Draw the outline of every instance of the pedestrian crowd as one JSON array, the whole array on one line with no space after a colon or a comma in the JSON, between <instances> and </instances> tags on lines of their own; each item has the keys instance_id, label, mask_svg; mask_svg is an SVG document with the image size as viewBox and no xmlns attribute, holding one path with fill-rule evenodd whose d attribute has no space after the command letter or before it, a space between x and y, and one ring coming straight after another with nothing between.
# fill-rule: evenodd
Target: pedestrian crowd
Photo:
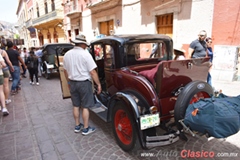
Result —
<instances>
[{"instance_id":1,"label":"pedestrian crowd","mask_svg":"<svg viewBox=\"0 0 240 160\"><path fill-rule=\"evenodd\" d=\"M10 94L13 95L17 94L21 89L21 79L23 78L27 78L26 74L28 69L29 74L30 84L34 85L33 76L35 76L36 84L39 85L38 78L38 70L39 64L38 59L41 58L42 54L38 53L38 56L34 56L35 52L35 48L33 47L31 48L29 52L28 52L26 48L21 49L14 45L14 44L11 40L7 40L7 42L1 41L0 57L0 103L1 101L0 107L0 111L2 111L3 116L5 116L9 115L9 112L7 108L7 104L11 103L11 99L9 98ZM12 81L11 86L9 81Z\"/></svg>"}]
</instances>

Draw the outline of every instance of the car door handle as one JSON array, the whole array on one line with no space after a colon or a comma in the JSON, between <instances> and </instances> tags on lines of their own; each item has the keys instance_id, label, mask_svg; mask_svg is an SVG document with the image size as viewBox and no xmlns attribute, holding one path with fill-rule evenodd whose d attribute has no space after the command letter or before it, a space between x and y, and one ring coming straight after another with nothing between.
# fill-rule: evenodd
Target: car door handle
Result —
<instances>
[{"instance_id":1,"label":"car door handle","mask_svg":"<svg viewBox=\"0 0 240 160\"><path fill-rule=\"evenodd\" d=\"M193 64L190 62L187 63L187 68L190 69L192 69Z\"/></svg>"}]
</instances>

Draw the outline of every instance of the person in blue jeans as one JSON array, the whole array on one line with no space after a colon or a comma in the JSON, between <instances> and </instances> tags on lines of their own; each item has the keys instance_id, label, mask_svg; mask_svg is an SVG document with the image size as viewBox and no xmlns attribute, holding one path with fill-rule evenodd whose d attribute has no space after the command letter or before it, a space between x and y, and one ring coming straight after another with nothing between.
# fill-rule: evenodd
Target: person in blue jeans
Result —
<instances>
[{"instance_id":1,"label":"person in blue jeans","mask_svg":"<svg viewBox=\"0 0 240 160\"><path fill-rule=\"evenodd\" d=\"M211 45L212 45L212 40L209 36L208 38L206 38L207 47L208 55L210 58L209 62L210 61L212 64L213 57L213 53ZM208 72L207 83L212 86L212 78L210 72Z\"/></svg>"},{"instance_id":2,"label":"person in blue jeans","mask_svg":"<svg viewBox=\"0 0 240 160\"><path fill-rule=\"evenodd\" d=\"M11 94L13 95L17 93L19 89L20 90L21 89L18 85L20 81L20 70L19 61L22 64L25 69L27 68L24 62L20 56L21 55L17 52L19 51L14 50L13 47L14 46L13 42L9 40L8 42L7 40L7 46L8 48L6 52L7 52L9 59L11 62L13 66L14 70L14 72L11 72L12 80Z\"/></svg>"}]
</instances>

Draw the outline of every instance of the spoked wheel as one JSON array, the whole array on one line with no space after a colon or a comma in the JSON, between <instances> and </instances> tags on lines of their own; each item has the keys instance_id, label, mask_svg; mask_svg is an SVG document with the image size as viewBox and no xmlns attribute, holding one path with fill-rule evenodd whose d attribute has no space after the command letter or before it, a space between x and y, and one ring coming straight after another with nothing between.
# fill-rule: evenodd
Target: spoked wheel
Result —
<instances>
[{"instance_id":1,"label":"spoked wheel","mask_svg":"<svg viewBox=\"0 0 240 160\"><path fill-rule=\"evenodd\" d=\"M130 151L134 149L134 147L136 147L137 134L136 133L135 124L131 115L127 108L128 107L125 107L124 103L120 102L117 102L116 105L113 110L112 115L112 122L113 132L116 140L119 146L125 151Z\"/></svg>"},{"instance_id":2,"label":"spoked wheel","mask_svg":"<svg viewBox=\"0 0 240 160\"><path fill-rule=\"evenodd\" d=\"M186 85L179 95L175 104L174 113L175 122L177 123L177 126L179 130L182 130L183 127L182 126L179 122L179 120L184 119L186 111L187 108L189 104L195 103L201 99L212 97L210 96L213 95L213 90L211 86L207 83L202 81L193 81Z\"/></svg>"},{"instance_id":3,"label":"spoked wheel","mask_svg":"<svg viewBox=\"0 0 240 160\"><path fill-rule=\"evenodd\" d=\"M192 104L197 102L201 99L208 98L210 98L210 95L206 92L202 92L204 91L200 92L199 92L194 95L192 99L191 99L189 104Z\"/></svg>"}]
</instances>

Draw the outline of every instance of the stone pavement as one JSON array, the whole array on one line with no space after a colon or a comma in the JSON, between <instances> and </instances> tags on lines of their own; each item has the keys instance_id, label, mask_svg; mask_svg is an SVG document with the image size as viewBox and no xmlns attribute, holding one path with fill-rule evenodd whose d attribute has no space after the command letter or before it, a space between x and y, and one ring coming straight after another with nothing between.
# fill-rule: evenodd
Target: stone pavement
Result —
<instances>
[{"instance_id":1,"label":"stone pavement","mask_svg":"<svg viewBox=\"0 0 240 160\"><path fill-rule=\"evenodd\" d=\"M74 133L74 122L72 114L72 107L70 99L63 100L61 96L61 90L59 78L56 76L47 81L44 77L40 79L40 86L30 86L28 78L22 79L22 89L17 95L11 96L12 102L7 106L11 114L6 117L0 116L0 160L78 160L82 159L86 160L90 159L97 160L114 159L112 160L127 159L165 159L169 160L182 159L181 154L188 157L183 159L212 159L221 160L223 159L240 160L240 132L226 139L218 139L201 137L195 138L190 136L187 142L180 140L174 144L162 147L158 147L147 150L139 150L135 152L126 153L119 148L114 139L110 124L103 121L92 113L90 116L90 125L96 127L97 131L91 135L85 136ZM240 82L233 82L229 83L213 81L215 88L221 89L228 95L236 95L240 94ZM214 154L214 158L191 158L188 152ZM204 155L199 156L204 157Z\"/></svg>"}]
</instances>

